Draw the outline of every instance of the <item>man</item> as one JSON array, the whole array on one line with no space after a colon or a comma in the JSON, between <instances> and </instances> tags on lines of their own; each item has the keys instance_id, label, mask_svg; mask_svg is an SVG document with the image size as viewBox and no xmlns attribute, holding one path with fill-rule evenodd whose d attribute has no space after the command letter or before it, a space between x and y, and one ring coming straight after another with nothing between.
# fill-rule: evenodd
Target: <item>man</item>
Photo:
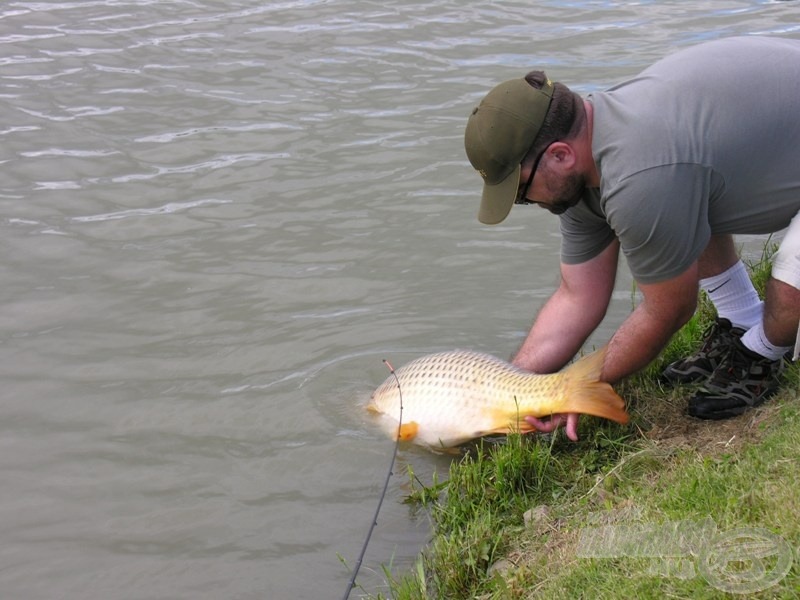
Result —
<instances>
[{"instance_id":1,"label":"man","mask_svg":"<svg viewBox=\"0 0 800 600\"><path fill-rule=\"evenodd\" d=\"M643 299L610 339L602 377L611 384L649 364L695 311L699 287L708 293L719 315L698 353L669 366L664 376L674 382L702 382L702 386L689 401L689 415L707 419L728 418L760 404L777 390L784 357L796 341L800 312L800 40L740 36L690 47L658 62L633 79L583 99L539 70L496 86L472 112L465 131L466 155L485 181L478 219L490 225L504 221L514 204L536 204L559 216L562 237L560 286L542 308L513 362L535 372L556 372L572 358L605 315L613 290L619 250L623 252ZM735 251L732 233L766 234L789 227L775 257L763 305ZM541 432L566 424L568 437L576 439L577 415L555 415L549 420L528 419Z\"/></svg>"}]
</instances>

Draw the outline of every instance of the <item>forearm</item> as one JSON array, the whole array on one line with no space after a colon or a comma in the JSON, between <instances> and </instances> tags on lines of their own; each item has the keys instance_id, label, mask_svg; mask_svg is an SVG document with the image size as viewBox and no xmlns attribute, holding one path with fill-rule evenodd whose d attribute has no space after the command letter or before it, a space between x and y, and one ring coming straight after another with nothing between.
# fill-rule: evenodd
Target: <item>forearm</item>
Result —
<instances>
[{"instance_id":1,"label":"forearm","mask_svg":"<svg viewBox=\"0 0 800 600\"><path fill-rule=\"evenodd\" d=\"M597 326L602 319L582 309L576 298L572 298L563 289L559 289L542 308L524 342L513 359L513 364L528 370L539 373L547 373L556 372L569 362L579 350L586 339Z\"/></svg>"},{"instance_id":2,"label":"forearm","mask_svg":"<svg viewBox=\"0 0 800 600\"><path fill-rule=\"evenodd\" d=\"M698 289L697 262L682 274L670 280L654 284L639 284L643 299L610 340L605 360L602 379L612 384L641 369L654 360L670 339L692 316L696 308Z\"/></svg>"},{"instance_id":3,"label":"forearm","mask_svg":"<svg viewBox=\"0 0 800 600\"><path fill-rule=\"evenodd\" d=\"M540 373L549 373L558 371L571 360L604 317L610 301L615 279L619 244L613 242L596 257L587 262L573 265L561 264L561 281L557 290L542 308L522 346L513 360L514 364L528 370Z\"/></svg>"},{"instance_id":4,"label":"forearm","mask_svg":"<svg viewBox=\"0 0 800 600\"><path fill-rule=\"evenodd\" d=\"M612 384L642 369L655 359L674 334L686 320L683 315L676 314L673 319L656 318L648 309L645 303L641 303L618 329L609 342L601 378Z\"/></svg>"}]
</instances>

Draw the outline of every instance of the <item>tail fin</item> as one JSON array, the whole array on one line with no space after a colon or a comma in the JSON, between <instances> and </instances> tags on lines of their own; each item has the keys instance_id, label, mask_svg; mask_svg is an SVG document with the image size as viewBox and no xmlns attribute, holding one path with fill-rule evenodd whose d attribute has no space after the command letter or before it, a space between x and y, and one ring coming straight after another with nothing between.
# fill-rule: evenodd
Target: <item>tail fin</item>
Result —
<instances>
[{"instance_id":1,"label":"tail fin","mask_svg":"<svg viewBox=\"0 0 800 600\"><path fill-rule=\"evenodd\" d=\"M560 412L571 412L587 414L606 418L625 425L629 420L623 400L608 383L598 380L601 374L607 346L604 347L578 360L562 372L564 379L565 399Z\"/></svg>"}]
</instances>

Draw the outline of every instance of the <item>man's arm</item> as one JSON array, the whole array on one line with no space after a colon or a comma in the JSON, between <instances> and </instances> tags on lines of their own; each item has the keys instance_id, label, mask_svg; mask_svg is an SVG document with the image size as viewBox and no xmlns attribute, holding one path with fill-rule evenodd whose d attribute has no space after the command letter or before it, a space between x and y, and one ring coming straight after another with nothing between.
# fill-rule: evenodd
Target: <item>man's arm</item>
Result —
<instances>
[{"instance_id":1,"label":"man's arm","mask_svg":"<svg viewBox=\"0 0 800 600\"><path fill-rule=\"evenodd\" d=\"M559 287L540 311L527 337L512 362L516 365L531 371L542 373L556 372L569 362L605 316L613 290L616 275L619 244L615 240L601 254L586 262L574 265L561 264L561 281Z\"/></svg>"},{"instance_id":2,"label":"man's arm","mask_svg":"<svg viewBox=\"0 0 800 600\"><path fill-rule=\"evenodd\" d=\"M643 368L657 357L658 353L665 347L674 333L689 320L696 310L699 285L698 265L696 261L684 273L666 281L653 284L638 284L643 298L631 315L621 325L610 340L605 360L602 379L610 383L614 383L627 376Z\"/></svg>"}]
</instances>

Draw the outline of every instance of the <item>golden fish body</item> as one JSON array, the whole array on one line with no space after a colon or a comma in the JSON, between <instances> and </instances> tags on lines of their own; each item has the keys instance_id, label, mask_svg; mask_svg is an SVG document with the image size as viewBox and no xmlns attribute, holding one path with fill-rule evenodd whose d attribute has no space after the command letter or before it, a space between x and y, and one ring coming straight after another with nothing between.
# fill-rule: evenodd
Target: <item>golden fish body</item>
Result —
<instances>
[{"instance_id":1,"label":"golden fish body","mask_svg":"<svg viewBox=\"0 0 800 600\"><path fill-rule=\"evenodd\" d=\"M610 385L599 380L606 349L602 349L579 360L558 373L542 375L525 371L489 354L460 350L431 354L416 359L400 368L374 391L367 409L382 416L383 425L389 434L402 440L437 448L456 446L469 440L491 434L504 434L513 431L531 432L532 428L523 418L527 416L542 417L557 413L575 412L599 416L625 424L629 420L623 402ZM402 424L400 409L402 396Z\"/></svg>"}]
</instances>

